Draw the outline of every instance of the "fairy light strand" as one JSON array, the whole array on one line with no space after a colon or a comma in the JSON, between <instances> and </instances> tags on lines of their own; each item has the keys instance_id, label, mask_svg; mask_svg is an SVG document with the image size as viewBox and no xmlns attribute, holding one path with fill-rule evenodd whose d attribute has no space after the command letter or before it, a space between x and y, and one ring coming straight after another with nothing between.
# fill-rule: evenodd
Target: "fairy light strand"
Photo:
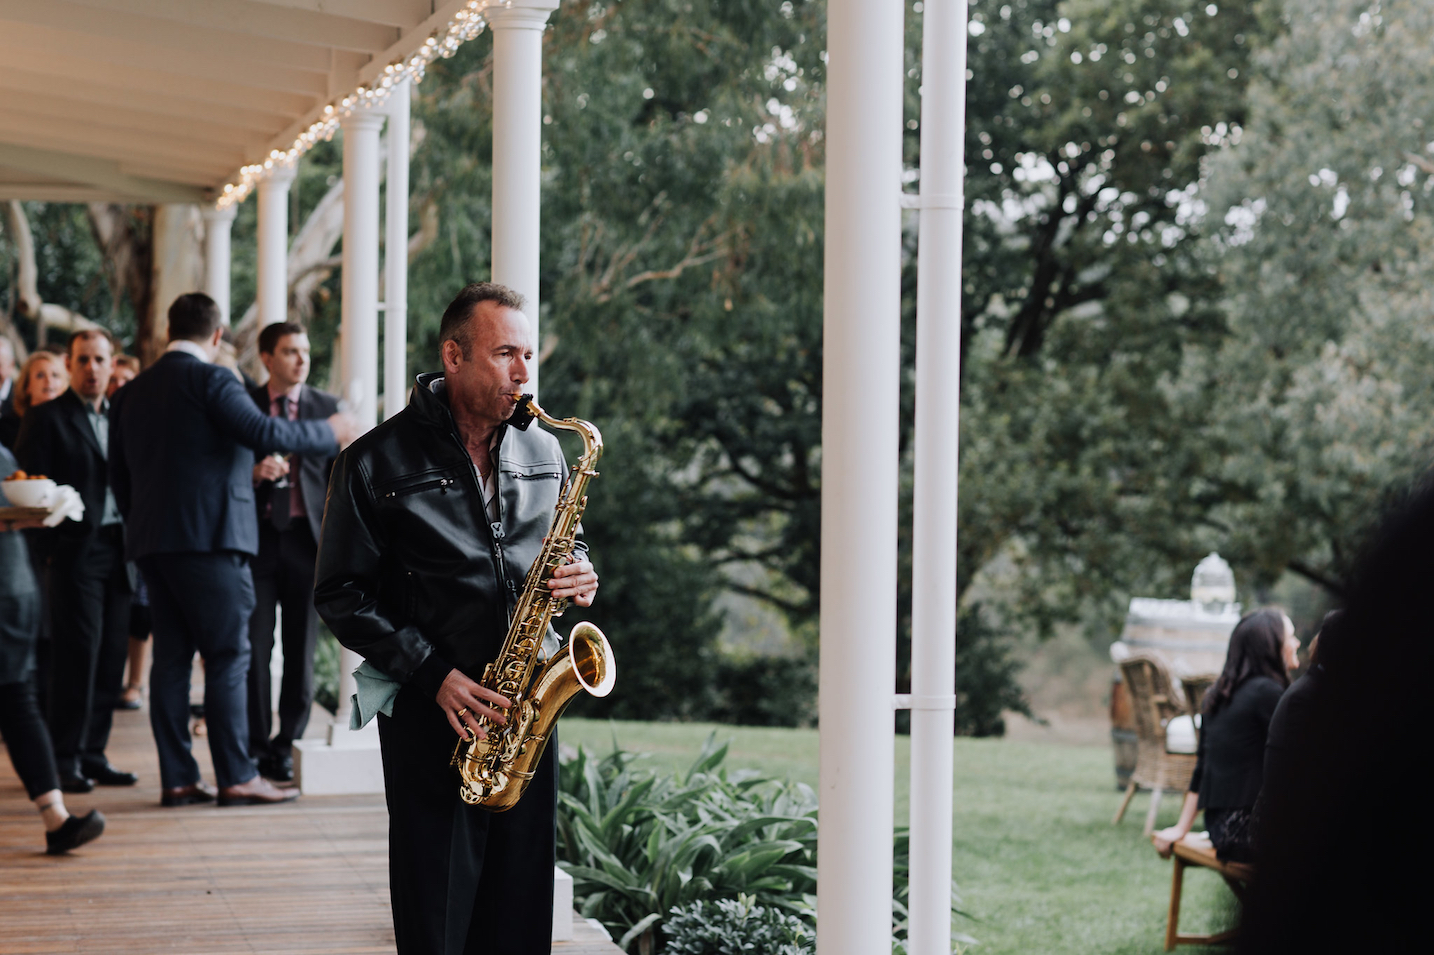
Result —
<instances>
[{"instance_id":1,"label":"fairy light strand","mask_svg":"<svg viewBox=\"0 0 1434 955\"><path fill-rule=\"evenodd\" d=\"M226 183L215 201L216 207L222 209L243 202L265 176L276 167L291 167L318 142L331 140L343 120L359 110L377 108L387 100L396 86L406 79L416 83L421 82L430 63L437 58L451 58L462 44L479 36L487 26L484 13L491 4L485 0L470 0L444 27L431 34L418 49L404 59L388 64L372 84L361 85L352 93L324 107L322 116L300 133L286 150L273 149L263 162L241 167L235 181Z\"/></svg>"}]
</instances>

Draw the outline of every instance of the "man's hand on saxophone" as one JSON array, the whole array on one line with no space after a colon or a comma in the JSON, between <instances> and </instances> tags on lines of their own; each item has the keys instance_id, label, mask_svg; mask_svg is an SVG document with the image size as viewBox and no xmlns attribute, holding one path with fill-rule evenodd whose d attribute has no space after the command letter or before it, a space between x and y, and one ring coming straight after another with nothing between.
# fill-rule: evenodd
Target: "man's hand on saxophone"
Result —
<instances>
[{"instance_id":1,"label":"man's hand on saxophone","mask_svg":"<svg viewBox=\"0 0 1434 955\"><path fill-rule=\"evenodd\" d=\"M455 733L464 739L472 739L475 734L480 738L486 738L486 733L478 723L479 715L501 725L506 723L505 710L512 705L510 700L470 679L457 669L452 669L443 682L436 697L436 701L443 710ZM485 705L485 700L493 706Z\"/></svg>"},{"instance_id":2,"label":"man's hand on saxophone","mask_svg":"<svg viewBox=\"0 0 1434 955\"><path fill-rule=\"evenodd\" d=\"M593 604L598 587L598 576L595 572L592 563L586 560L579 560L556 568L547 583L554 597L569 599L579 607L588 607Z\"/></svg>"}]
</instances>

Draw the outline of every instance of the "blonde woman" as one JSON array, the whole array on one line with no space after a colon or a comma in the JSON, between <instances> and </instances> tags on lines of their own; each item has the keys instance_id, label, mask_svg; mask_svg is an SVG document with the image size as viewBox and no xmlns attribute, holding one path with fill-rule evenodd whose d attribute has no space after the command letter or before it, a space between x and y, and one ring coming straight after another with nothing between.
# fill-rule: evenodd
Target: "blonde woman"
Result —
<instances>
[{"instance_id":1,"label":"blonde woman","mask_svg":"<svg viewBox=\"0 0 1434 955\"><path fill-rule=\"evenodd\" d=\"M34 353L25 361L15 387L14 404L16 416L12 418L6 417L0 427L0 443L13 450L23 416L30 408L56 398L69 387L69 376L64 364L63 356L42 350Z\"/></svg>"}]
</instances>

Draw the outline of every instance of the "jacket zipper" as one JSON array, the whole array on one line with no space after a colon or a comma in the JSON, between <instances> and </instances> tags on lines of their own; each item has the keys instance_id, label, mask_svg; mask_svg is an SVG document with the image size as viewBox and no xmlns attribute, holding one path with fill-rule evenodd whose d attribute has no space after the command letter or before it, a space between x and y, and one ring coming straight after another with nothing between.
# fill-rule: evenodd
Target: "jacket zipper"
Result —
<instances>
[{"instance_id":1,"label":"jacket zipper","mask_svg":"<svg viewBox=\"0 0 1434 955\"><path fill-rule=\"evenodd\" d=\"M441 489L444 494L449 486L455 483L454 479L446 478L437 479L420 484L388 491L383 495L385 499L390 499L437 488Z\"/></svg>"}]
</instances>

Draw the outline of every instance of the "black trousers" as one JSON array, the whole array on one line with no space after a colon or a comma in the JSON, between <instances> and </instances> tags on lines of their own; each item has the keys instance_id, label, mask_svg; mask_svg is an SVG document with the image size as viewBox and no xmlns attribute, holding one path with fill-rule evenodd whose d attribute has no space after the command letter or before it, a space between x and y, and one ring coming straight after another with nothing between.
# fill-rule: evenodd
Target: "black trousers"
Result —
<instances>
[{"instance_id":1,"label":"black trousers","mask_svg":"<svg viewBox=\"0 0 1434 955\"><path fill-rule=\"evenodd\" d=\"M243 784L258 774L249 755L246 686L249 658L247 627L255 601L248 555L232 552L154 554L139 559L153 611L153 661L150 676L150 718L158 752L163 788L179 788L199 782L200 769L191 752L189 696L192 661L197 651L203 658L205 673L205 713L209 747L215 769L216 783L222 788Z\"/></svg>"},{"instance_id":2,"label":"black trousers","mask_svg":"<svg viewBox=\"0 0 1434 955\"><path fill-rule=\"evenodd\" d=\"M506 812L494 813L464 804L459 795L458 775L449 762L458 739L436 702L410 686L399 692L391 717L378 716L390 823L390 887L398 955L546 955L551 949L557 777L556 738L552 739L522 800Z\"/></svg>"},{"instance_id":3,"label":"black trousers","mask_svg":"<svg viewBox=\"0 0 1434 955\"><path fill-rule=\"evenodd\" d=\"M59 783L49 734L36 702L35 689L31 682L0 684L0 736L4 742L14 769L32 800L44 793L59 788Z\"/></svg>"},{"instance_id":4,"label":"black trousers","mask_svg":"<svg viewBox=\"0 0 1434 955\"><path fill-rule=\"evenodd\" d=\"M104 764L114 709L121 695L128 645L128 624L132 592L123 554L123 529L118 524L101 528L91 540L72 551L62 549L55 554L48 573L52 626L49 719L58 770L62 774L77 774Z\"/></svg>"},{"instance_id":5,"label":"black trousers","mask_svg":"<svg viewBox=\"0 0 1434 955\"><path fill-rule=\"evenodd\" d=\"M318 620L313 601L317 546L307 519L295 519L286 530L279 532L266 520L260 520L260 547L252 566L256 605L249 626L251 661L248 677L248 707L251 756L287 756L294 740L301 737L308 723L314 696L314 658ZM278 733L274 733L272 723L273 706L270 663L274 644L276 606L282 608L282 640L284 663L278 707L279 719Z\"/></svg>"}]
</instances>

